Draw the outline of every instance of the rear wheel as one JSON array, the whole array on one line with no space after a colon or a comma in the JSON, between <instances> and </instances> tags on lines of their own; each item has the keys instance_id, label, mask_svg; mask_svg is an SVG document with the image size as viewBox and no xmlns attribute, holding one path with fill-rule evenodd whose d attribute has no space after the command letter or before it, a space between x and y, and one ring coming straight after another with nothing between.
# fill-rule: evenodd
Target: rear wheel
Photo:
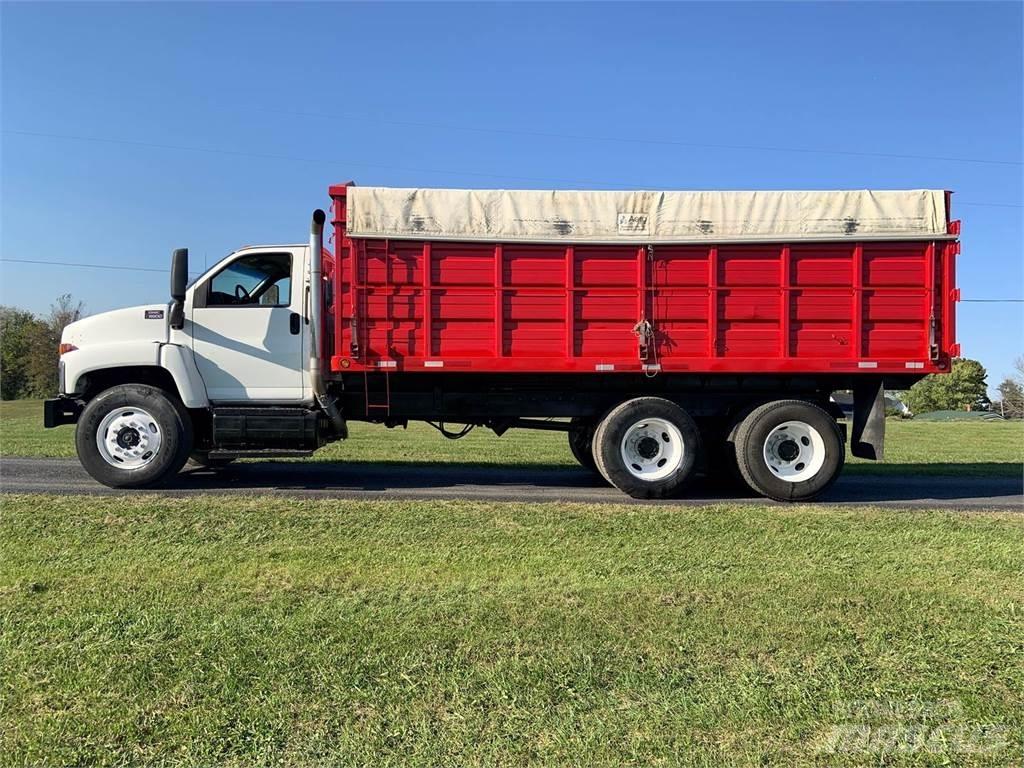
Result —
<instances>
[{"instance_id":1,"label":"rear wheel","mask_svg":"<svg viewBox=\"0 0 1024 768\"><path fill-rule=\"evenodd\" d=\"M191 419L183 406L160 389L146 385L128 384L113 387L101 393L87 404L79 420L76 431L76 447L82 465L93 478L110 487L129 488L150 486L179 471L188 458L193 439Z\"/></svg>"},{"instance_id":2,"label":"rear wheel","mask_svg":"<svg viewBox=\"0 0 1024 768\"><path fill-rule=\"evenodd\" d=\"M826 411L811 403L795 400L782 400L768 403L753 410L741 423L735 437L736 459L740 474L753 491L773 499L783 501L808 501L828 489L837 478L844 464L845 452L842 435L836 422Z\"/></svg>"},{"instance_id":3,"label":"rear wheel","mask_svg":"<svg viewBox=\"0 0 1024 768\"><path fill-rule=\"evenodd\" d=\"M665 498L678 490L691 478L701 447L699 430L689 415L675 403L661 398L643 397L627 401L612 409L599 424L594 437L594 456L598 469L607 481L634 498Z\"/></svg>"},{"instance_id":4,"label":"rear wheel","mask_svg":"<svg viewBox=\"0 0 1024 768\"><path fill-rule=\"evenodd\" d=\"M593 423L584 419L574 418L571 424L571 428L568 433L568 441L571 452L580 465L592 472L598 473L593 453L593 442L595 427Z\"/></svg>"}]
</instances>

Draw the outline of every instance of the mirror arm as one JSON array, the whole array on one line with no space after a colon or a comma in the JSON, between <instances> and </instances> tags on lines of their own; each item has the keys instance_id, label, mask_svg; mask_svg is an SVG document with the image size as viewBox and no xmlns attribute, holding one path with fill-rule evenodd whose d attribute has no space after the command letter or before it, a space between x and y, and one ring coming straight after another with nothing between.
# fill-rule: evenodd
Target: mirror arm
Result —
<instances>
[{"instance_id":1,"label":"mirror arm","mask_svg":"<svg viewBox=\"0 0 1024 768\"><path fill-rule=\"evenodd\" d=\"M169 315L169 324L171 329L180 330L184 328L184 305L182 301L178 300L174 300L171 305Z\"/></svg>"}]
</instances>

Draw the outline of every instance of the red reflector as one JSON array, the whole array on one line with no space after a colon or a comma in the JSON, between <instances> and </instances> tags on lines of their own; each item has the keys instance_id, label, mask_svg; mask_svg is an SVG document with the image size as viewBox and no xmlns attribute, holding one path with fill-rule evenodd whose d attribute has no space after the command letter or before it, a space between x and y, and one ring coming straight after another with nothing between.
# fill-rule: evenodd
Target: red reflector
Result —
<instances>
[{"instance_id":1,"label":"red reflector","mask_svg":"<svg viewBox=\"0 0 1024 768\"><path fill-rule=\"evenodd\" d=\"M75 345L67 343L61 343L59 346L59 356L69 352L77 350L77 348Z\"/></svg>"}]
</instances>

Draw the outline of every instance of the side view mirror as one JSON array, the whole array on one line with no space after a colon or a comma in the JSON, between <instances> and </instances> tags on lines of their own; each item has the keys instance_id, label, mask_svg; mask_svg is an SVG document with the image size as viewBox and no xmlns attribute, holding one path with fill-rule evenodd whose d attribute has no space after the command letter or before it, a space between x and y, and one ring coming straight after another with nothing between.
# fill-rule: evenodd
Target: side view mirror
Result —
<instances>
[{"instance_id":1,"label":"side view mirror","mask_svg":"<svg viewBox=\"0 0 1024 768\"><path fill-rule=\"evenodd\" d=\"M188 275L188 249L182 248L173 251L171 262L170 291L172 300L169 317L169 324L172 329L181 330L184 325L184 301L186 294Z\"/></svg>"}]
</instances>

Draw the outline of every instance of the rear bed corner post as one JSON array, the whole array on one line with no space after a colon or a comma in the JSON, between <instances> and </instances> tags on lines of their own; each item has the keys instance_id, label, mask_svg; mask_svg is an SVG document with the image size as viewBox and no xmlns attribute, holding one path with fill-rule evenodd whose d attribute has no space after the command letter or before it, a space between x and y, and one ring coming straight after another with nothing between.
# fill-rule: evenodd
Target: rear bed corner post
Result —
<instances>
[{"instance_id":1,"label":"rear bed corner post","mask_svg":"<svg viewBox=\"0 0 1024 768\"><path fill-rule=\"evenodd\" d=\"M856 457L872 460L882 460L884 456L885 416L884 382L880 377L866 377L855 385L853 390L854 402L851 444L851 453Z\"/></svg>"}]
</instances>

